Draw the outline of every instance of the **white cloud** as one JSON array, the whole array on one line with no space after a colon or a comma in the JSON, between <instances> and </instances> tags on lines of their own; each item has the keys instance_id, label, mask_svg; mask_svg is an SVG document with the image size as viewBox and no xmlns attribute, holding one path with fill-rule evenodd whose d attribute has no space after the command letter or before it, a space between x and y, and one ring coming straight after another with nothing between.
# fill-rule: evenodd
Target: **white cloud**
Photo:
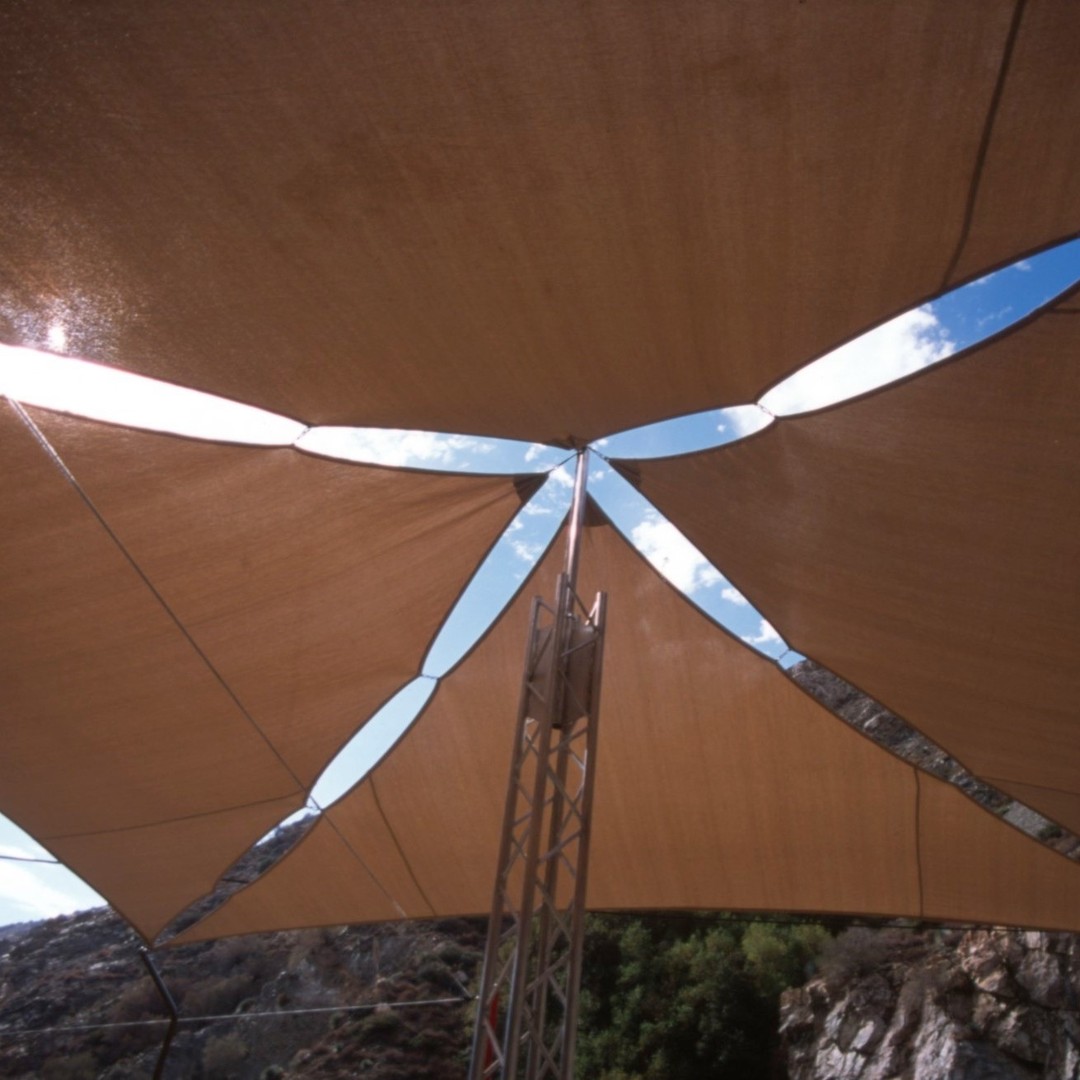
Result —
<instances>
[{"instance_id":1,"label":"white cloud","mask_svg":"<svg viewBox=\"0 0 1080 1080\"><path fill-rule=\"evenodd\" d=\"M1027 259L1023 259L1014 264L1013 268L1020 271L1027 272L1033 270L1033 265L1031 261Z\"/></svg>"},{"instance_id":2,"label":"white cloud","mask_svg":"<svg viewBox=\"0 0 1080 1080\"><path fill-rule=\"evenodd\" d=\"M762 429L771 423L773 418L763 408L756 404L751 404L732 407L718 411L716 415L718 419L717 430L723 433L731 431L733 440L744 437Z\"/></svg>"},{"instance_id":3,"label":"white cloud","mask_svg":"<svg viewBox=\"0 0 1080 1080\"><path fill-rule=\"evenodd\" d=\"M550 477L559 485L568 488L573 488L575 484L575 477L564 465L560 465L549 473Z\"/></svg>"},{"instance_id":4,"label":"white cloud","mask_svg":"<svg viewBox=\"0 0 1080 1080\"><path fill-rule=\"evenodd\" d=\"M533 542L529 542L522 540L511 540L510 545L514 553L517 557L530 564L535 563L544 550L544 544Z\"/></svg>"},{"instance_id":5,"label":"white cloud","mask_svg":"<svg viewBox=\"0 0 1080 1080\"><path fill-rule=\"evenodd\" d=\"M700 589L712 586L724 580L720 574L690 542L669 522L662 519L654 511L632 529L631 536L635 545L657 570L683 592L693 593Z\"/></svg>"},{"instance_id":6,"label":"white cloud","mask_svg":"<svg viewBox=\"0 0 1080 1080\"><path fill-rule=\"evenodd\" d=\"M887 384L939 361L955 352L955 346L929 305L903 314L801 369L766 394L759 405L777 415L789 415L825 407Z\"/></svg>"},{"instance_id":7,"label":"white cloud","mask_svg":"<svg viewBox=\"0 0 1080 1080\"><path fill-rule=\"evenodd\" d=\"M51 861L51 854L6 818L0 817L0 855L12 858L0 858L0 925L43 918L102 905L104 900L64 866ZM19 862L11 859L31 859L50 860L41 862Z\"/></svg>"},{"instance_id":8,"label":"white cloud","mask_svg":"<svg viewBox=\"0 0 1080 1080\"><path fill-rule=\"evenodd\" d=\"M752 645L759 646L777 644L782 643L783 639L781 637L772 625L764 619L760 619L758 634L743 636L742 640Z\"/></svg>"},{"instance_id":9,"label":"white cloud","mask_svg":"<svg viewBox=\"0 0 1080 1080\"><path fill-rule=\"evenodd\" d=\"M721 598L730 603L739 606L748 606L748 601L738 590L731 586L727 586L721 590Z\"/></svg>"},{"instance_id":10,"label":"white cloud","mask_svg":"<svg viewBox=\"0 0 1080 1080\"><path fill-rule=\"evenodd\" d=\"M41 919L97 906L103 903L100 897L62 867L43 868L0 860L0 908L4 913L3 922ZM46 880L47 874L55 883Z\"/></svg>"},{"instance_id":11,"label":"white cloud","mask_svg":"<svg viewBox=\"0 0 1080 1080\"><path fill-rule=\"evenodd\" d=\"M694 587L709 587L718 584L724 580L721 574L710 564L706 564L697 575L697 583Z\"/></svg>"},{"instance_id":12,"label":"white cloud","mask_svg":"<svg viewBox=\"0 0 1080 1080\"><path fill-rule=\"evenodd\" d=\"M988 324L1000 321L1010 314L1014 309L1013 305L1009 304L990 314L981 317L977 319L977 325L980 329Z\"/></svg>"},{"instance_id":13,"label":"white cloud","mask_svg":"<svg viewBox=\"0 0 1080 1080\"><path fill-rule=\"evenodd\" d=\"M545 444L534 443L529 446L524 455L525 462L532 462L540 457L549 449Z\"/></svg>"},{"instance_id":14,"label":"white cloud","mask_svg":"<svg viewBox=\"0 0 1080 1080\"><path fill-rule=\"evenodd\" d=\"M421 431L333 427L317 427L309 430L297 441L297 446L314 453L346 460L395 466L432 467L467 469L473 465L472 456L492 453L495 445L477 437Z\"/></svg>"}]
</instances>

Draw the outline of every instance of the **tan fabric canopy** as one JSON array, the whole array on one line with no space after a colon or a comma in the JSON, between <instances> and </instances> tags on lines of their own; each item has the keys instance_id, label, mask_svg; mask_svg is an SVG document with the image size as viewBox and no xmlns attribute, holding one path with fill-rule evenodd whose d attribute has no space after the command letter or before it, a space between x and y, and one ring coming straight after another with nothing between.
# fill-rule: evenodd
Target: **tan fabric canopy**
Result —
<instances>
[{"instance_id":1,"label":"tan fabric canopy","mask_svg":"<svg viewBox=\"0 0 1080 1080\"><path fill-rule=\"evenodd\" d=\"M63 857L149 936L206 888L228 864L285 814L303 804L306 789L335 752L385 699L416 674L428 644L476 565L521 504L511 478L454 476L331 463L294 452L206 444L34 413L100 519L7 405L0 413L0 500L6 520L0 538L0 664L4 749L0 759L0 809Z\"/></svg>"},{"instance_id":2,"label":"tan fabric canopy","mask_svg":"<svg viewBox=\"0 0 1080 1080\"><path fill-rule=\"evenodd\" d=\"M989 814L958 792L887 753L823 709L774 666L732 639L675 593L608 525L586 532L582 568L585 596L602 587L610 593L589 903L594 908L729 908L876 913L1080 928L1080 868ZM562 553L557 549L486 640L438 689L432 704L392 752L281 864L176 941L282 927L386 918L388 894L407 916L478 914L489 909L530 595L547 590Z\"/></svg>"},{"instance_id":3,"label":"tan fabric canopy","mask_svg":"<svg viewBox=\"0 0 1080 1080\"><path fill-rule=\"evenodd\" d=\"M972 224L947 285L978 276L987 267L1014 260L1024 246L1018 243L1016 230L1021 219L1030 244L1038 246L1063 233L1075 233L1080 225L1077 161L1080 150L1080 129L1071 119L1059 127L1059 119L1080 116L1080 80L1076 75L1076 51L1080 21L1067 0L1025 2L1016 4L1018 21L1010 59L1002 80L1000 98L994 113L984 159L974 186L971 211ZM1022 211L1019 204L1026 198L1030 201Z\"/></svg>"},{"instance_id":4,"label":"tan fabric canopy","mask_svg":"<svg viewBox=\"0 0 1080 1080\"><path fill-rule=\"evenodd\" d=\"M640 464L641 488L770 620L792 647L825 664L920 728L975 773L1080 832L1080 746L1077 705L1080 695L1080 451L1080 314L1053 310L964 357L866 400L798 419L782 420L756 437L709 453Z\"/></svg>"},{"instance_id":5,"label":"tan fabric canopy","mask_svg":"<svg viewBox=\"0 0 1080 1080\"><path fill-rule=\"evenodd\" d=\"M779 4L757 2L384 4L189 0L175 8L117 0L22 0L0 6L0 341L65 351L256 404L302 420L571 440L756 397L786 372L943 288L1076 232L1080 202L1080 20L1068 0ZM0 807L66 859L150 937L304 792L337 747L409 676L467 576L518 505L511 482L334 465L294 453L199 444L35 414L100 518L9 411L0 415L0 676L4 681ZM792 641L921 726L985 777L1080 829L1075 713L1077 477L1076 316L1058 314L933 375L855 406L790 423L729 451L644 467L645 488ZM685 606L603 530L592 535L588 576L612 590L613 631L607 683L592 900L599 907L725 906L916 913L1074 926L1076 869L856 736ZM521 646L519 607L454 677L400 748L273 874L232 901L199 930L485 910Z\"/></svg>"},{"instance_id":6,"label":"tan fabric canopy","mask_svg":"<svg viewBox=\"0 0 1080 1080\"><path fill-rule=\"evenodd\" d=\"M577 3L333 4L188 0L176 10L116 1L36 0L0 10L0 98L4 103L4 190L0 202L0 340L46 345L50 326L63 325L71 352L222 394L312 422L386 425L551 440L592 437L688 411L752 400L779 376L955 280L1074 232L1080 195L1079 21L1067 0L943 4L936 0L824 3Z\"/></svg>"},{"instance_id":7,"label":"tan fabric canopy","mask_svg":"<svg viewBox=\"0 0 1080 1080\"><path fill-rule=\"evenodd\" d=\"M302 782L308 785L358 725L416 673L426 648L472 572L522 504L511 478L428 473L333 462L288 450L251 450L133 432L48 414L36 414L43 429L118 538Z\"/></svg>"},{"instance_id":8,"label":"tan fabric canopy","mask_svg":"<svg viewBox=\"0 0 1080 1080\"><path fill-rule=\"evenodd\" d=\"M303 797L293 796L144 826L47 838L47 843L55 855L105 895L113 907L150 941L173 917L213 889L221 875L235 858L302 805ZM86 769L96 768L101 758L88 756L83 764ZM229 790L219 778L223 795Z\"/></svg>"}]
</instances>

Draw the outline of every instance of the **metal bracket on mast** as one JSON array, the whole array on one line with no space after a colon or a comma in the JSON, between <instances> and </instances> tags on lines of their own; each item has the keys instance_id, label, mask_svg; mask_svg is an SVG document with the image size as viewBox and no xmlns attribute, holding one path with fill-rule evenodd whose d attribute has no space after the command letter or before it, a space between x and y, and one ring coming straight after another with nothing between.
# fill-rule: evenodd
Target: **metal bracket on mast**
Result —
<instances>
[{"instance_id":1,"label":"metal bracket on mast","mask_svg":"<svg viewBox=\"0 0 1080 1080\"><path fill-rule=\"evenodd\" d=\"M473 1042L469 1080L547 1080L569 1080L573 1075L584 924L606 601L602 593L587 610L575 591L584 508L588 450L581 450L578 457L565 572L560 575L553 605L534 599L528 643Z\"/></svg>"}]
</instances>

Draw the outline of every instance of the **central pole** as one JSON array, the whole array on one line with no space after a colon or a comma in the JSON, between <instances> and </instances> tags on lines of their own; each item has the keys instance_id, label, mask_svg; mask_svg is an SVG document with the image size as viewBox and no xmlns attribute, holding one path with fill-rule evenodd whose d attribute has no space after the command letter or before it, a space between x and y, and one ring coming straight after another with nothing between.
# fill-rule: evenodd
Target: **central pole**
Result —
<instances>
[{"instance_id":1,"label":"central pole","mask_svg":"<svg viewBox=\"0 0 1080 1080\"><path fill-rule=\"evenodd\" d=\"M580 547L585 515L589 451L587 447L577 451L573 497L569 516L565 571L570 590L576 590L578 569L580 558Z\"/></svg>"},{"instance_id":2,"label":"central pole","mask_svg":"<svg viewBox=\"0 0 1080 1080\"><path fill-rule=\"evenodd\" d=\"M581 967L606 598L601 593L586 611L576 591L587 498L588 450L578 451L573 495L567 529L566 559L553 603L534 600L497 865L469 1075L472 1080L571 1080L573 1069Z\"/></svg>"}]
</instances>

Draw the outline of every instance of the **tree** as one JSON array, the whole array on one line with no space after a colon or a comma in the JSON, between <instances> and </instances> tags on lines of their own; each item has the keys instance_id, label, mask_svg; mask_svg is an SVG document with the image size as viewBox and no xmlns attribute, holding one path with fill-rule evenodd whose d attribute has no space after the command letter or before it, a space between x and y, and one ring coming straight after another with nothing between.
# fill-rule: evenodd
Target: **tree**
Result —
<instances>
[{"instance_id":1,"label":"tree","mask_svg":"<svg viewBox=\"0 0 1080 1080\"><path fill-rule=\"evenodd\" d=\"M811 926L778 927L737 921L725 916L635 917L593 916L587 933L576 1075L601 1080L709 1080L769 1076L774 1058L779 993L785 986L802 983L814 955L828 935L822 928Z\"/></svg>"}]
</instances>

